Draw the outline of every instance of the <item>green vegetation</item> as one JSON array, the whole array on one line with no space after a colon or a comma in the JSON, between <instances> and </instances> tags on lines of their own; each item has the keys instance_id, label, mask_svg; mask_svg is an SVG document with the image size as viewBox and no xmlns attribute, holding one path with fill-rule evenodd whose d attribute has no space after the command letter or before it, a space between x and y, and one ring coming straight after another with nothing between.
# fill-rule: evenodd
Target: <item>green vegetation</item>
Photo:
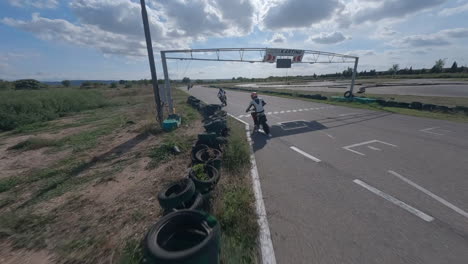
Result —
<instances>
[{"instance_id":1,"label":"green vegetation","mask_svg":"<svg viewBox=\"0 0 468 264\"><path fill-rule=\"evenodd\" d=\"M207 173L205 173L205 165L203 164L197 164L192 167L193 173L194 171L195 177L199 180L204 181L208 181L210 179Z\"/></svg>"},{"instance_id":2,"label":"green vegetation","mask_svg":"<svg viewBox=\"0 0 468 264\"><path fill-rule=\"evenodd\" d=\"M18 80L14 82L14 86L16 90L36 90L48 87L36 80L30 79L24 79L22 80Z\"/></svg>"},{"instance_id":3,"label":"green vegetation","mask_svg":"<svg viewBox=\"0 0 468 264\"><path fill-rule=\"evenodd\" d=\"M60 83L65 87L69 87L71 84L72 83L68 80L64 80Z\"/></svg>"},{"instance_id":4,"label":"green vegetation","mask_svg":"<svg viewBox=\"0 0 468 264\"><path fill-rule=\"evenodd\" d=\"M189 150L191 145L192 145L195 138L194 136L186 136L178 135L176 131L171 132L165 136L161 145L154 147L150 150L148 156L152 159L148 165L147 169L152 169L158 166L168 160L172 157L178 154L175 150L175 147L179 148L179 150L183 152Z\"/></svg>"},{"instance_id":5,"label":"green vegetation","mask_svg":"<svg viewBox=\"0 0 468 264\"><path fill-rule=\"evenodd\" d=\"M31 125L32 123L51 120L72 112L77 112L89 109L102 107L106 105L106 101L102 94L96 91L82 91L75 89L65 89L57 89L14 91L0 91L0 131L12 130L24 125Z\"/></svg>"},{"instance_id":6,"label":"green vegetation","mask_svg":"<svg viewBox=\"0 0 468 264\"><path fill-rule=\"evenodd\" d=\"M258 230L255 212L252 205L254 198L252 192L248 187L231 184L227 190L226 188L221 201L221 206L218 216L222 229L222 248L221 252L224 263L253 263L255 253L254 251Z\"/></svg>"},{"instance_id":7,"label":"green vegetation","mask_svg":"<svg viewBox=\"0 0 468 264\"><path fill-rule=\"evenodd\" d=\"M241 126L236 125L236 121L230 117L228 120L228 126L231 130L230 132L232 136L229 139L229 144L226 146L223 157L223 165L225 169L231 172L239 172L244 170L244 168L250 166L250 155L249 146L245 138L241 135L245 134L245 129Z\"/></svg>"},{"instance_id":8,"label":"green vegetation","mask_svg":"<svg viewBox=\"0 0 468 264\"><path fill-rule=\"evenodd\" d=\"M14 88L14 84L11 82L6 81L2 80L0 80L0 91L5 90L10 90Z\"/></svg>"},{"instance_id":9,"label":"green vegetation","mask_svg":"<svg viewBox=\"0 0 468 264\"><path fill-rule=\"evenodd\" d=\"M222 228L221 245L221 263L230 263L234 264L243 263L256 263L256 244L258 229L254 207L254 196L251 189L251 184L249 172L250 166L250 153L245 131L244 125L236 121L232 118L228 118L228 125L230 129L229 142L223 156L223 175L218 186L216 198L214 204L214 214L219 220Z\"/></svg>"},{"instance_id":10,"label":"green vegetation","mask_svg":"<svg viewBox=\"0 0 468 264\"><path fill-rule=\"evenodd\" d=\"M120 264L140 264L143 259L143 251L141 247L141 243L139 240L135 239L131 239L126 242L126 243L119 261L117 262Z\"/></svg>"}]
</instances>

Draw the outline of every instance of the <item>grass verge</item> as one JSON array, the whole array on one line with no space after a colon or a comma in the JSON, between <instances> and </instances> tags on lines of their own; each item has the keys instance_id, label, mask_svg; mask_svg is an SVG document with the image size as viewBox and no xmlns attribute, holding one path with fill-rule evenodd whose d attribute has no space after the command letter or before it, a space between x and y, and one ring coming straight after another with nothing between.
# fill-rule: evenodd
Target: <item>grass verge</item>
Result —
<instances>
[{"instance_id":1,"label":"grass verge","mask_svg":"<svg viewBox=\"0 0 468 264\"><path fill-rule=\"evenodd\" d=\"M250 169L250 153L245 131L244 125L229 117L228 120L228 125L231 130L228 145L223 156L223 168L221 180L216 191L214 204L213 205L214 215L219 219L222 231L221 244L221 263L256 263L256 248L258 229L254 207L254 196L251 188Z\"/></svg>"}]
</instances>

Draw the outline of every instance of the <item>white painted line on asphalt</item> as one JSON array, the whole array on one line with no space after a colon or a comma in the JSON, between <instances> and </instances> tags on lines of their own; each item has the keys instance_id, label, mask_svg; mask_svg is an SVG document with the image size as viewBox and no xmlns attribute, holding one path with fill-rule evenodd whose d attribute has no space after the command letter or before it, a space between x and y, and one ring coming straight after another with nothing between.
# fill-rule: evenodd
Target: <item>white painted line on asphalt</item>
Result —
<instances>
[{"instance_id":1,"label":"white painted line on asphalt","mask_svg":"<svg viewBox=\"0 0 468 264\"><path fill-rule=\"evenodd\" d=\"M278 114L278 112L273 112L273 114Z\"/></svg>"},{"instance_id":2,"label":"white painted line on asphalt","mask_svg":"<svg viewBox=\"0 0 468 264\"><path fill-rule=\"evenodd\" d=\"M446 206L465 217L466 218L468 218L468 213L461 209L444 199L436 195L424 188L408 179L394 171L390 170L388 172L393 175L395 176L429 196L434 199Z\"/></svg>"},{"instance_id":3,"label":"white painted line on asphalt","mask_svg":"<svg viewBox=\"0 0 468 264\"><path fill-rule=\"evenodd\" d=\"M297 110L292 110L292 112L297 112Z\"/></svg>"},{"instance_id":4,"label":"white painted line on asphalt","mask_svg":"<svg viewBox=\"0 0 468 264\"><path fill-rule=\"evenodd\" d=\"M302 109L305 111L309 111L311 109L305 108L307 109Z\"/></svg>"},{"instance_id":5,"label":"white painted line on asphalt","mask_svg":"<svg viewBox=\"0 0 468 264\"><path fill-rule=\"evenodd\" d=\"M369 149L377 151L381 151L381 149L371 146L367 146Z\"/></svg>"},{"instance_id":6,"label":"white painted line on asphalt","mask_svg":"<svg viewBox=\"0 0 468 264\"><path fill-rule=\"evenodd\" d=\"M431 216L397 199L392 196L381 191L377 189L358 179L355 179L353 182L357 184L375 194L396 205L397 205L403 209L415 215L428 222L430 222L434 220L435 219Z\"/></svg>"},{"instance_id":7,"label":"white painted line on asphalt","mask_svg":"<svg viewBox=\"0 0 468 264\"><path fill-rule=\"evenodd\" d=\"M285 113L285 111L280 111L281 114Z\"/></svg>"},{"instance_id":8,"label":"white painted line on asphalt","mask_svg":"<svg viewBox=\"0 0 468 264\"><path fill-rule=\"evenodd\" d=\"M273 112L269 112L265 114L271 115L272 113Z\"/></svg>"},{"instance_id":9,"label":"white painted line on asphalt","mask_svg":"<svg viewBox=\"0 0 468 264\"><path fill-rule=\"evenodd\" d=\"M290 120L292 121L287 121L279 122L276 124L283 125L285 123L300 122L304 122L304 123L308 121L302 120Z\"/></svg>"},{"instance_id":10,"label":"white painted line on asphalt","mask_svg":"<svg viewBox=\"0 0 468 264\"><path fill-rule=\"evenodd\" d=\"M246 126L248 126L250 125L246 122L228 113L228 115L232 117L238 121L242 123Z\"/></svg>"},{"instance_id":11,"label":"white painted line on asphalt","mask_svg":"<svg viewBox=\"0 0 468 264\"><path fill-rule=\"evenodd\" d=\"M355 113L346 113L348 114L343 114L337 115L341 117L345 116L357 114Z\"/></svg>"},{"instance_id":12,"label":"white painted line on asphalt","mask_svg":"<svg viewBox=\"0 0 468 264\"><path fill-rule=\"evenodd\" d=\"M385 142L378 140L372 140L368 141L351 145L343 147L342 148L349 151L357 154L363 156L365 156L365 154L352 149L350 148L352 148L368 144L376 143L380 143L386 145L394 147L399 147L395 145Z\"/></svg>"},{"instance_id":13,"label":"white painted line on asphalt","mask_svg":"<svg viewBox=\"0 0 468 264\"><path fill-rule=\"evenodd\" d=\"M323 133L329 137L333 139L335 139L335 137L325 132L321 132Z\"/></svg>"},{"instance_id":14,"label":"white painted line on asphalt","mask_svg":"<svg viewBox=\"0 0 468 264\"><path fill-rule=\"evenodd\" d=\"M299 109L296 111L302 112L303 110L304 109Z\"/></svg>"},{"instance_id":15,"label":"white painted line on asphalt","mask_svg":"<svg viewBox=\"0 0 468 264\"><path fill-rule=\"evenodd\" d=\"M429 130L433 130L438 128L440 127L431 127L433 128L429 128L418 130L421 132L423 132L436 135L440 135L441 136L445 134L437 133Z\"/></svg>"},{"instance_id":16,"label":"white painted line on asphalt","mask_svg":"<svg viewBox=\"0 0 468 264\"><path fill-rule=\"evenodd\" d=\"M288 113L289 113L292 111L290 110L285 111Z\"/></svg>"},{"instance_id":17,"label":"white painted line on asphalt","mask_svg":"<svg viewBox=\"0 0 468 264\"><path fill-rule=\"evenodd\" d=\"M265 264L276 264L276 259L272 242L271 235L266 213L261 187L260 180L257 167L254 153L252 145L252 140L250 134L249 124L241 120L230 114L229 115L239 121L245 125L246 135L249 142L250 148L250 159L252 167L251 168L251 174L253 185L253 189L256 203L256 208L257 220L259 227L259 238L262 263Z\"/></svg>"},{"instance_id":18,"label":"white painted line on asphalt","mask_svg":"<svg viewBox=\"0 0 468 264\"><path fill-rule=\"evenodd\" d=\"M321 162L321 160L301 150L293 146L290 147L290 148L295 151L312 160L316 162Z\"/></svg>"}]
</instances>

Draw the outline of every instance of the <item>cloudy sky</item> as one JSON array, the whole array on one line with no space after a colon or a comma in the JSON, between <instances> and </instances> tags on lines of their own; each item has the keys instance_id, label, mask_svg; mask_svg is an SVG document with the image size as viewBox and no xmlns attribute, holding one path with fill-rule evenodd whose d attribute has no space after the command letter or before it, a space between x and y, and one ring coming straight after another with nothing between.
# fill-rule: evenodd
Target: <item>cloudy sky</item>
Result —
<instances>
[{"instance_id":1,"label":"cloudy sky","mask_svg":"<svg viewBox=\"0 0 468 264\"><path fill-rule=\"evenodd\" d=\"M370 69L385 70L397 62L401 67L430 68L436 59L445 59L449 65L456 60L459 65L468 65L468 0L146 0L148 9L159 77L162 77L159 51L167 49L243 47L277 47L307 49L357 55L361 58L359 70ZM41 80L85 79L141 79L150 77L138 0L0 0L0 78L10 80L22 78L33 78ZM253 64L214 62L191 62L178 60L169 62L171 78L181 78L187 75L193 79L244 77L264 77L272 75L300 75L341 71L351 65L345 64L321 65L297 64L290 69L275 69L273 64L259 63Z\"/></svg>"}]
</instances>

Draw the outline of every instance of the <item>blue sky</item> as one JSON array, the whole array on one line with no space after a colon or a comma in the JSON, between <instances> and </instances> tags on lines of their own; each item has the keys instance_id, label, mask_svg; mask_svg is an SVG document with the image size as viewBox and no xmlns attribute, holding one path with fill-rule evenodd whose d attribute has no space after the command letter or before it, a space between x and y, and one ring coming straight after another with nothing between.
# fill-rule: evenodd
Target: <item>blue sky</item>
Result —
<instances>
[{"instance_id":1,"label":"blue sky","mask_svg":"<svg viewBox=\"0 0 468 264\"><path fill-rule=\"evenodd\" d=\"M158 74L162 78L159 50L167 49L245 47L278 47L316 50L358 55L360 59L360 70L385 70L397 62L401 67L430 68L438 58L445 59L449 67L455 60L460 65L468 65L468 0L247 0L147 0ZM34 78L40 80L86 79L141 79L150 77L138 0L1 0L0 5L0 79L13 80L23 78ZM345 64L295 65L290 69L276 69L273 64L259 63L254 64L209 62L170 61L169 66L171 78L181 78L187 75L193 79L244 77L264 77L272 75L300 75L341 71L351 65Z\"/></svg>"}]
</instances>

